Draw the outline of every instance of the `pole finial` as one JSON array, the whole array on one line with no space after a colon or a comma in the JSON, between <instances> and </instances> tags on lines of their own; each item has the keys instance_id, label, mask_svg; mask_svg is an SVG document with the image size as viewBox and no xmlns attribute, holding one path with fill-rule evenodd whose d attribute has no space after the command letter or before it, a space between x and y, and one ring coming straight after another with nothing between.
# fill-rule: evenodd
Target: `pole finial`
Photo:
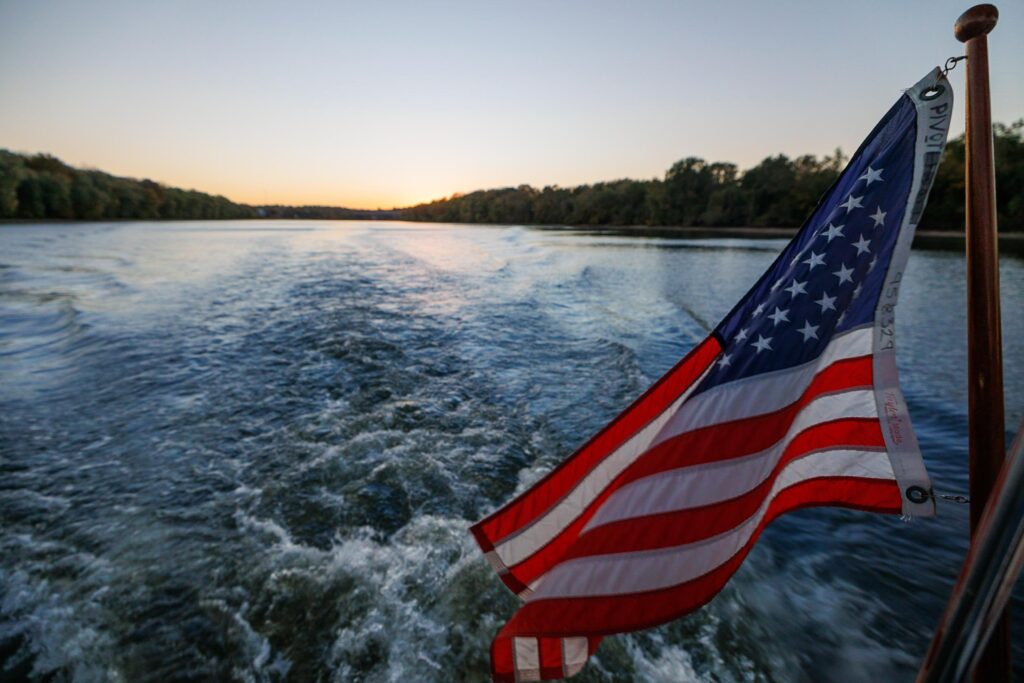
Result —
<instances>
[{"instance_id":1,"label":"pole finial","mask_svg":"<svg viewBox=\"0 0 1024 683\"><path fill-rule=\"evenodd\" d=\"M965 43L973 38L988 34L996 25L998 18L998 10L993 4L980 4L972 7L962 14L954 24L954 35L961 42Z\"/></svg>"}]
</instances>

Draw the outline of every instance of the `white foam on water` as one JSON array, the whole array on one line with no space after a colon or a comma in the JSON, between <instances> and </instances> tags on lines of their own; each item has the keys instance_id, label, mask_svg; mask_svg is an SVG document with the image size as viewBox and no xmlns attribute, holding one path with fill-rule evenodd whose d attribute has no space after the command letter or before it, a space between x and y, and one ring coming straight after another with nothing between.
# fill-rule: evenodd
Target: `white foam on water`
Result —
<instances>
[{"instance_id":1,"label":"white foam on water","mask_svg":"<svg viewBox=\"0 0 1024 683\"><path fill-rule=\"evenodd\" d=\"M652 683L694 683L702 680L695 669L690 655L683 647L666 643L661 634L654 634L650 639L658 646L654 654L644 651L635 638L626 638L626 648L634 660L637 678Z\"/></svg>"},{"instance_id":2,"label":"white foam on water","mask_svg":"<svg viewBox=\"0 0 1024 683\"><path fill-rule=\"evenodd\" d=\"M250 608L248 603L244 603L240 608L234 609L223 600L212 599L203 601L203 606L221 611L229 617L233 627L229 634L235 642L240 644L243 658L247 666L237 665L232 669L236 678L247 683L259 683L270 680L279 680L285 677L292 666L291 662L280 653L273 653L269 640L254 629L246 617Z\"/></svg>"},{"instance_id":3,"label":"white foam on water","mask_svg":"<svg viewBox=\"0 0 1024 683\"><path fill-rule=\"evenodd\" d=\"M132 259L116 272L131 290L120 294L98 281L85 302L90 324L70 356L76 376L59 373L67 411L54 413L55 400L10 403L21 414L11 431L22 473L6 475L26 493L0 494L9 518L0 539L0 643L16 642L18 661L61 680L119 680L118 666L138 676L155 650L177 657L155 676L197 667L242 680L485 681L490 640L518 605L484 562L467 531L471 520L534 482L664 370L742 295L772 252L647 249L680 244L485 227L405 237L405 224L316 223L316 230L270 241L195 232L167 258L167 224L129 231L115 225L107 238L76 241L74 259L101 246ZM809 511L787 531L767 534L720 596L692 615L655 629L607 639L576 681L876 681L912 670L919 614L895 613L908 603L883 575L909 558L919 574L939 565L954 573L963 548L950 540L967 522L947 514L937 531L886 537L912 554L849 561L854 553L875 554L881 521L833 527L844 542L816 544L824 511ZM962 278L961 262L917 255L904 298L908 348L928 348L935 330L963 327L956 310L936 306ZM952 426L931 424L934 448L956 447L959 413L949 409L961 349L953 345L936 365L933 353L905 356L920 408L926 397L955 418ZM167 285L193 249L233 251L189 270L184 285ZM933 575L912 604L942 608ZM19 264L51 259L44 244L19 247ZM66 334L64 313L38 322L49 338ZM1007 295L1021 290L1020 267L1008 264ZM74 288L49 275L32 286L42 291ZM849 572L879 568L879 587ZM26 397L50 385L32 375ZM40 226L30 230L48 240L60 226ZM160 388L169 367L181 385ZM1009 373L1007 396L1024 395L1010 390L1024 375ZM99 338L111 344L103 359L92 344ZM951 459L946 476L961 476L961 462ZM177 652L165 649L168 639L186 644ZM1003 323L1019 331L1020 315ZM1024 335L1006 335L1019 348Z\"/></svg>"},{"instance_id":4,"label":"white foam on water","mask_svg":"<svg viewBox=\"0 0 1024 683\"><path fill-rule=\"evenodd\" d=\"M6 679L5 674L31 657L30 677L37 678L66 675L75 683L119 682L126 680L113 663L112 652L115 646L111 636L90 625L91 619L78 613L81 608L76 607L48 582L33 580L28 573L20 570L12 573L0 572L0 584L4 588L0 602L0 641L21 637L24 644L0 670L0 679Z\"/></svg>"},{"instance_id":5,"label":"white foam on water","mask_svg":"<svg viewBox=\"0 0 1024 683\"><path fill-rule=\"evenodd\" d=\"M279 545L286 549L301 549L292 540L291 536L287 530L275 521L257 518L250 515L240 510L236 512L235 518L241 528L256 532L260 532L268 534L276 538Z\"/></svg>"},{"instance_id":6,"label":"white foam on water","mask_svg":"<svg viewBox=\"0 0 1024 683\"><path fill-rule=\"evenodd\" d=\"M364 529L324 550L296 543L278 523L239 513L239 522L246 528L273 538L276 552L269 556L264 588L273 592L300 579L327 589L341 582L350 588L339 608L339 618L324 666L336 681L362 680L367 681L452 680L448 632L453 626L448 612L453 600L469 600L474 597L461 593L458 585L466 572L479 575L488 571L478 563L464 521L427 516L416 518L386 542L379 539L371 529ZM476 635L478 651L486 656L489 640L498 625L489 619L493 626ZM263 661L273 658L267 653Z\"/></svg>"},{"instance_id":7,"label":"white foam on water","mask_svg":"<svg viewBox=\"0 0 1024 683\"><path fill-rule=\"evenodd\" d=\"M279 591L299 578L311 581L325 592L342 580L352 583L343 601L324 666L334 681L360 680L373 683L417 681L485 680L490 640L518 604L496 580L469 537L466 520L420 515L386 541L367 528L324 550L297 543L277 522L256 519L240 512L239 521L254 533L266 535L274 544L264 590ZM682 638L670 627L608 638L588 667L587 680L613 680L629 673L635 680L677 682L759 680L743 673L756 671L752 661L742 652L719 653L716 646L717 635L730 627L719 615L732 598L723 596L717 609L708 609L696 615L697 636ZM700 663L694 662L693 650L700 651Z\"/></svg>"},{"instance_id":8,"label":"white foam on water","mask_svg":"<svg viewBox=\"0 0 1024 683\"><path fill-rule=\"evenodd\" d=\"M732 618L743 624L745 633L759 642L760 656L768 661L775 676L790 674L794 679L851 683L873 683L888 679L897 671L906 671L910 677L918 664L905 643L894 642L878 630L876 624L899 619L880 597L829 572L835 558L825 554L805 554L780 562L770 541L762 539L724 593L725 601L716 600L707 609L720 612L723 619Z\"/></svg>"}]
</instances>

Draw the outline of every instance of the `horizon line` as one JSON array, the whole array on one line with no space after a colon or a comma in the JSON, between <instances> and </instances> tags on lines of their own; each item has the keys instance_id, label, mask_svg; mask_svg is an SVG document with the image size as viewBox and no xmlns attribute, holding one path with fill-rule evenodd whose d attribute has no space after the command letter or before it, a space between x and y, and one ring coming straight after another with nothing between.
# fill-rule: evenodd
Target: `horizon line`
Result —
<instances>
[{"instance_id":1,"label":"horizon line","mask_svg":"<svg viewBox=\"0 0 1024 683\"><path fill-rule=\"evenodd\" d=\"M406 203L392 203L390 208L384 208L385 204L378 202L374 208L319 201L308 201L294 202L265 200L258 202L235 198L231 194L191 187L184 184L149 177L118 173L87 163L68 162L56 154L46 151L30 152L0 146L0 150L27 157L42 156L51 157L76 170L93 171L128 180L154 182L165 187L222 197L236 204L257 208L268 207L317 208L344 209L354 211L379 212L398 211L480 192L518 188L524 185L536 189L555 188L566 189L625 181L645 182L662 181L671 166L659 176L645 178L625 176L592 180L588 182L571 184L547 183L543 185L535 185L529 182L488 187L480 187L470 190L458 190L441 195ZM820 155L809 153L790 156L782 151L766 156L753 165L743 168L736 162L719 159L714 160L686 155L679 157L676 162L691 158L697 158L707 164L730 164L736 167L739 177L768 159L781 156L791 159L797 159L809 156L816 159L829 158L829 154ZM832 153L847 156L840 145ZM963 136L963 132L955 136L950 136L951 140ZM1001 125L997 121L992 125Z\"/></svg>"}]
</instances>

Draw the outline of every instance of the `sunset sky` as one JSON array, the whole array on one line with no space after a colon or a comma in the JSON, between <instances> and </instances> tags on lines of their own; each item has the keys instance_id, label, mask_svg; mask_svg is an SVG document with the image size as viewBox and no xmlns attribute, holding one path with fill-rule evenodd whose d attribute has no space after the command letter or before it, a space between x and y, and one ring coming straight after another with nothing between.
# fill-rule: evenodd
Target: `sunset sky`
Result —
<instances>
[{"instance_id":1,"label":"sunset sky","mask_svg":"<svg viewBox=\"0 0 1024 683\"><path fill-rule=\"evenodd\" d=\"M0 148L51 153L72 164L215 193L246 203L326 204L362 208L402 206L475 189L530 183L568 185L627 177L660 177L673 162L685 156L732 161L744 169L770 154L826 154L838 146L850 153L903 89L962 48L952 35L952 22L970 3L928 0L912 2L463 2L39 2L0 0ZM1002 17L990 39L994 120L1007 122L1024 116L1024 3L1001 2ZM958 99L953 134L963 131L963 66L951 75Z\"/></svg>"}]
</instances>

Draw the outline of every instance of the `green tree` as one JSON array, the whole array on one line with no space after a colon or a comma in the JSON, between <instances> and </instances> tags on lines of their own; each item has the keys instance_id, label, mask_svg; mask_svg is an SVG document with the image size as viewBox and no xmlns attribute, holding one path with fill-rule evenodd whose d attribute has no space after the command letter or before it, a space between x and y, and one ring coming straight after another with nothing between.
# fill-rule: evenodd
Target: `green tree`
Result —
<instances>
[{"instance_id":1,"label":"green tree","mask_svg":"<svg viewBox=\"0 0 1024 683\"><path fill-rule=\"evenodd\" d=\"M22 158L4 150L0 150L0 218L12 218L18 215L18 186L24 173L24 166Z\"/></svg>"},{"instance_id":2,"label":"green tree","mask_svg":"<svg viewBox=\"0 0 1024 683\"><path fill-rule=\"evenodd\" d=\"M43 154L28 156L0 150L0 217L40 219L52 218L97 220L102 219L173 219L196 218L208 219L256 217L257 213L253 207L233 203L225 198L194 191L169 188L150 180L137 180L113 176L99 171L74 169L53 156Z\"/></svg>"}]
</instances>

